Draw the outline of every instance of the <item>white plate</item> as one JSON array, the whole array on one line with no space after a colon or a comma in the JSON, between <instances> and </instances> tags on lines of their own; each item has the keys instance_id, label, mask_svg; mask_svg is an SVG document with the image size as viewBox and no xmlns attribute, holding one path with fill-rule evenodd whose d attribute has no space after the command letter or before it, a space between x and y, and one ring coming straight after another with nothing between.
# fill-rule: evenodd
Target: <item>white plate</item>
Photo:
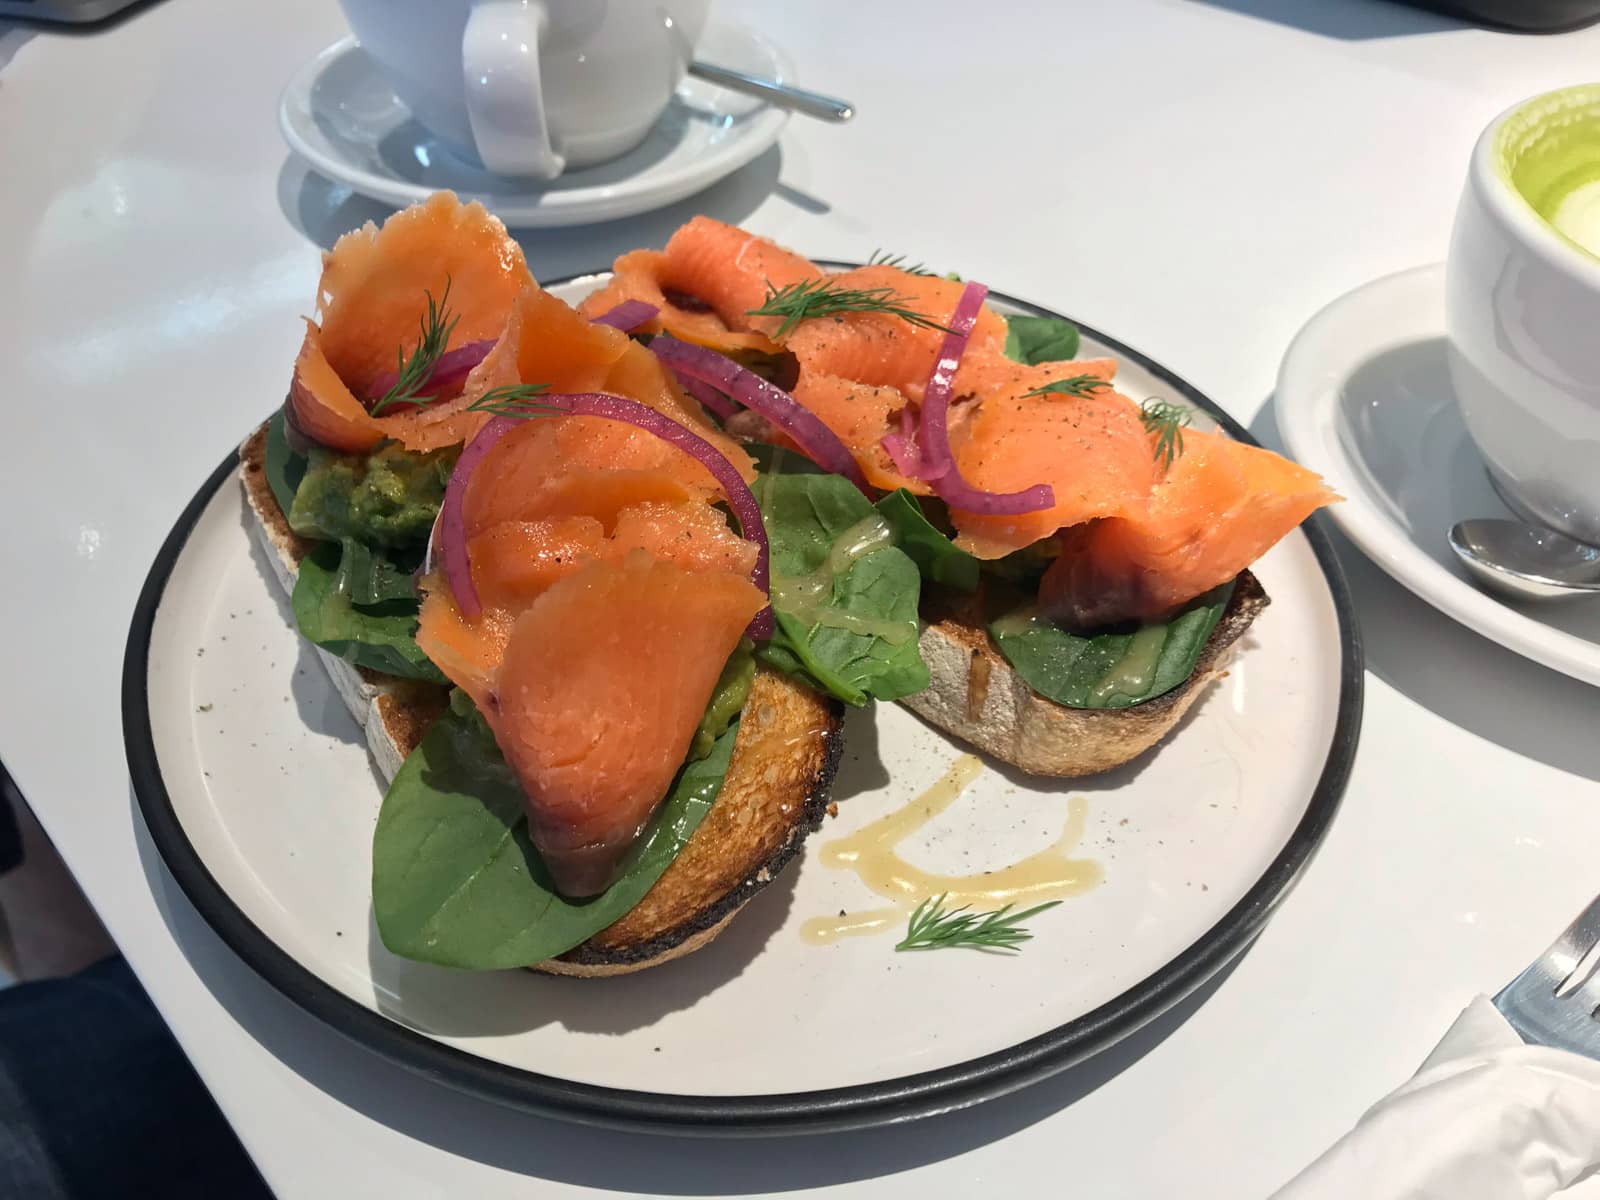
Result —
<instances>
[{"instance_id":1,"label":"white plate","mask_svg":"<svg viewBox=\"0 0 1600 1200\"><path fill-rule=\"evenodd\" d=\"M372 198L401 207L443 189L455 190L463 200L478 200L508 224L528 228L594 223L653 210L695 193L745 165L774 143L788 119L788 112L691 78L685 81L645 142L617 160L564 174L553 182L527 183L504 179L455 157L413 119L352 36L327 47L293 76L280 99L279 126L290 147L326 176ZM712 23L696 50L706 60L781 82L796 83L795 69L785 54L750 30L735 25Z\"/></svg>"},{"instance_id":2,"label":"white plate","mask_svg":"<svg viewBox=\"0 0 1600 1200\"><path fill-rule=\"evenodd\" d=\"M897 955L887 934L815 947L799 937L806 918L882 906L850 873L823 867L815 848L905 803L942 774L963 750L894 704L850 715L835 796L840 806L798 861L707 949L635 976L588 982L517 971L469 975L407 962L384 951L370 921L370 840L382 793L358 731L318 667L247 532L231 457L206 482L156 560L134 620L124 678L125 729L133 778L155 843L196 907L254 968L300 1003L361 1042L441 1081L526 1108L584 1121L710 1133L821 1130L902 1120L969 1104L1050 1074L1110 1043L1175 1002L1246 945L1311 856L1333 816L1355 749L1363 671L1346 592L1324 532L1313 526L1290 535L1254 568L1273 601L1247 634L1233 668L1157 752L1109 775L1075 783L1031 779L990 764L947 814L906 847L925 866L961 871L1013 862L1059 836L1071 798L1087 798L1087 830L1075 853L1104 867L1100 886L1031 921L1034 940L1014 958L955 951ZM1085 353L1117 355L1130 394L1169 396L1215 412L1192 388L1123 346L1085 332ZM573 301L603 278L591 276L552 289Z\"/></svg>"},{"instance_id":3,"label":"white plate","mask_svg":"<svg viewBox=\"0 0 1600 1200\"><path fill-rule=\"evenodd\" d=\"M1445 357L1443 264L1433 264L1379 279L1340 297L1312 318L1289 347L1280 372L1275 401L1279 427L1291 456L1327 479L1347 499L1327 511L1350 538L1389 574L1441 611L1505 647L1590 684L1600 685L1600 603L1581 599L1543 604L1510 602L1478 590L1448 547L1446 532L1455 521L1469 518L1513 516L1491 486L1482 458L1468 436L1452 393Z\"/></svg>"}]
</instances>

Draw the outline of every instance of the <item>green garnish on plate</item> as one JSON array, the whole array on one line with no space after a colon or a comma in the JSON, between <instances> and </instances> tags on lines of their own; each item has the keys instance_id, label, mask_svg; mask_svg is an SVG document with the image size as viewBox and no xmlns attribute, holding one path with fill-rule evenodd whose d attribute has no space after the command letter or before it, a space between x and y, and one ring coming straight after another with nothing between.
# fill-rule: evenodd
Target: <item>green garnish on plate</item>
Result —
<instances>
[{"instance_id":1,"label":"green garnish on plate","mask_svg":"<svg viewBox=\"0 0 1600 1200\"><path fill-rule=\"evenodd\" d=\"M1056 899L1018 912L1013 912L1014 905L1008 904L998 910L986 913L973 913L967 904L950 910L945 907L947 894L922 901L909 917L907 934L895 947L896 951L966 948L995 952L1016 953L1033 935L1021 925L1026 920L1061 903Z\"/></svg>"}]
</instances>

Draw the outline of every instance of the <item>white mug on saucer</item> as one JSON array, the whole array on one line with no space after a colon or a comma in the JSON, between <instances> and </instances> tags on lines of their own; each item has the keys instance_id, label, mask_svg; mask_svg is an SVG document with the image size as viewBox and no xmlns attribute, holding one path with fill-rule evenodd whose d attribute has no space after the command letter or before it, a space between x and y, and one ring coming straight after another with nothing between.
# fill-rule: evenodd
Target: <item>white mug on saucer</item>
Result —
<instances>
[{"instance_id":1,"label":"white mug on saucer","mask_svg":"<svg viewBox=\"0 0 1600 1200\"><path fill-rule=\"evenodd\" d=\"M711 0L339 0L353 32L416 119L465 158L500 176L553 179L567 169L597 164L625 153L643 141L682 79L707 18Z\"/></svg>"},{"instance_id":2,"label":"white mug on saucer","mask_svg":"<svg viewBox=\"0 0 1600 1200\"><path fill-rule=\"evenodd\" d=\"M1600 544L1600 88L1600 84L1563 89L1515 105L1489 125L1475 147L1450 246L1446 280L1446 323L1450 372L1464 421L1506 503L1521 515L1589 543Z\"/></svg>"}]
</instances>

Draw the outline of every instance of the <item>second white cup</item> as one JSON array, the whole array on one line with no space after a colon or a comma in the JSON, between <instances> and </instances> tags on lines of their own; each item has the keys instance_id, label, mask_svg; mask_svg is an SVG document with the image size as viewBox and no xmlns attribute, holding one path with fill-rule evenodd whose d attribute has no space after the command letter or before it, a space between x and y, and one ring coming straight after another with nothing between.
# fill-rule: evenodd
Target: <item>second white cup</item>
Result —
<instances>
[{"instance_id":1,"label":"second white cup","mask_svg":"<svg viewBox=\"0 0 1600 1200\"><path fill-rule=\"evenodd\" d=\"M549 180L566 170L597 164L626 153L643 141L680 84L706 21L711 0L339 0L352 30L416 119L463 157L500 176Z\"/></svg>"},{"instance_id":2,"label":"second white cup","mask_svg":"<svg viewBox=\"0 0 1600 1200\"><path fill-rule=\"evenodd\" d=\"M1475 147L1453 232L1446 272L1446 320L1450 374L1464 420L1502 496L1517 514L1595 545L1600 543L1600 321L1600 234L1592 218L1600 201L1600 84L1549 93L1513 107L1490 124Z\"/></svg>"}]
</instances>

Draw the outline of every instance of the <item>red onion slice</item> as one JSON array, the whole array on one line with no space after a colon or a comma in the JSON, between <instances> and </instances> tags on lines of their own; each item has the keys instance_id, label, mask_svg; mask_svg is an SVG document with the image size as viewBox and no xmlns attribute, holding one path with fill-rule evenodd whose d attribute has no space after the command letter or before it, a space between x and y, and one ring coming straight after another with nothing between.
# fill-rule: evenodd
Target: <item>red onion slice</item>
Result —
<instances>
[{"instance_id":1,"label":"red onion slice","mask_svg":"<svg viewBox=\"0 0 1600 1200\"><path fill-rule=\"evenodd\" d=\"M885 435L879 442L889 456L897 471L908 478L917 479L923 478L921 457L916 442L916 423L909 406L900 410L901 431Z\"/></svg>"},{"instance_id":2,"label":"red onion slice","mask_svg":"<svg viewBox=\"0 0 1600 1200\"><path fill-rule=\"evenodd\" d=\"M650 350L683 379L694 379L720 389L741 404L761 414L786 433L805 454L826 471L844 476L864 492L868 489L857 463L836 434L787 392L713 350L661 335L652 340Z\"/></svg>"},{"instance_id":3,"label":"red onion slice","mask_svg":"<svg viewBox=\"0 0 1600 1200\"><path fill-rule=\"evenodd\" d=\"M659 307L637 299L631 299L622 302L599 316L592 319L592 323L610 326L624 333L628 333L656 317L659 312Z\"/></svg>"},{"instance_id":4,"label":"red onion slice","mask_svg":"<svg viewBox=\"0 0 1600 1200\"><path fill-rule=\"evenodd\" d=\"M689 429L643 403L604 393L543 393L528 402L528 416L568 414L601 417L634 425L677 447L701 463L720 484L740 525L743 538L756 544L758 552L751 579L764 596L769 594L769 545L757 500L733 464L716 448ZM449 479L440 513L438 539L446 577L460 611L469 619L476 619L483 609L471 577L464 517L464 496L471 474L497 441L524 418L500 415L492 418L463 450ZM768 604L751 621L748 632L754 640L766 640L772 635L772 611Z\"/></svg>"},{"instance_id":5,"label":"red onion slice","mask_svg":"<svg viewBox=\"0 0 1600 1200\"><path fill-rule=\"evenodd\" d=\"M1047 484L1039 484L1016 493L998 493L979 489L963 479L950 450L947 422L954 377L987 293L985 284L967 283L949 320L936 363L924 393L918 437L922 461L921 477L932 483L935 491L951 508L979 515L1017 515L1054 507L1053 489Z\"/></svg>"},{"instance_id":6,"label":"red onion slice","mask_svg":"<svg viewBox=\"0 0 1600 1200\"><path fill-rule=\"evenodd\" d=\"M674 372L680 383L689 394L703 406L725 421L740 411L739 407L726 398L718 389L697 379Z\"/></svg>"},{"instance_id":7,"label":"red onion slice","mask_svg":"<svg viewBox=\"0 0 1600 1200\"><path fill-rule=\"evenodd\" d=\"M496 343L494 338L464 344L441 355L420 385L411 404L422 406L442 393L459 391L472 371L486 356ZM399 381L397 372L388 372L378 377L369 387L366 398L369 405L383 397Z\"/></svg>"},{"instance_id":8,"label":"red onion slice","mask_svg":"<svg viewBox=\"0 0 1600 1200\"><path fill-rule=\"evenodd\" d=\"M460 611L469 619L475 619L482 613L482 606L471 577L464 517L464 496L472 472L503 435L518 425L518 419L505 416L494 416L486 423L466 446L457 460L446 488L437 523L436 537L447 581Z\"/></svg>"}]
</instances>

